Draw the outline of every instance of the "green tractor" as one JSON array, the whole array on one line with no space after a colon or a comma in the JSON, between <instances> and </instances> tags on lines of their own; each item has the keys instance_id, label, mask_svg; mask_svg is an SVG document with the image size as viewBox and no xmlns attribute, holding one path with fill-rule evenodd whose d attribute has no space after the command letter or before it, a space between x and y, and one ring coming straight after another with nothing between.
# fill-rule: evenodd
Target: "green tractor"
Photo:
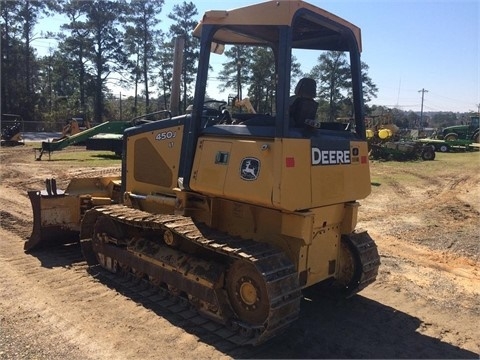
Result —
<instances>
[{"instance_id":1,"label":"green tractor","mask_svg":"<svg viewBox=\"0 0 480 360\"><path fill-rule=\"evenodd\" d=\"M470 120L468 124L458 125L447 127L443 129L441 135L438 137L446 141L465 140L470 140L476 143L479 143L479 115L475 116L471 116Z\"/></svg>"}]
</instances>

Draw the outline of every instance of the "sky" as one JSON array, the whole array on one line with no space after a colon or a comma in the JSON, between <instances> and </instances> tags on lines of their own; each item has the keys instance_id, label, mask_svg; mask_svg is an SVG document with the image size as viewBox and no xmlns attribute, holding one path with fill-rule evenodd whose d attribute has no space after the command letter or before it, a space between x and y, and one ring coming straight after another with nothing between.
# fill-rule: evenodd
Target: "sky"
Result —
<instances>
[{"instance_id":1,"label":"sky","mask_svg":"<svg viewBox=\"0 0 480 360\"><path fill-rule=\"evenodd\" d=\"M480 1L474 0L309 0L312 4L337 15L361 28L362 36L362 59L369 67L368 74L378 88L377 96L368 105L380 105L405 110L420 111L422 103L422 90L424 90L423 111L480 112ZM253 4L261 0L197 0L198 20L206 10L226 10ZM36 29L40 31L57 31L65 21L61 15L41 19ZM178 1L166 0L161 15L161 27L168 31L170 21L167 16ZM48 54L48 48L57 46L53 40L39 39L34 42L39 55ZM309 72L316 62L316 58L305 58L300 59L303 72ZM128 93L130 89L123 89L124 94Z\"/></svg>"}]
</instances>

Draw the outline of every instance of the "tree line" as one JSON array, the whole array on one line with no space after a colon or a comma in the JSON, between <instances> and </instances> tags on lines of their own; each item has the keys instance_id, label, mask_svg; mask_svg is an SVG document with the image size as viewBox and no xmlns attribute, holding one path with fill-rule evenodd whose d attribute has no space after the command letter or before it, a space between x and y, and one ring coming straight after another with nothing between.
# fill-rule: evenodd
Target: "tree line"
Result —
<instances>
[{"instance_id":1,"label":"tree line","mask_svg":"<svg viewBox=\"0 0 480 360\"><path fill-rule=\"evenodd\" d=\"M176 3L169 14L163 14L164 0L119 0L115 1L95 0L84 1L72 0L1 0L1 99L2 113L19 114L24 120L50 128L61 120L81 114L96 123L107 120L126 119L168 107L173 70L174 38L179 35L185 37L185 44L181 86L180 113L184 112L192 100L200 43L191 34L198 22L199 15L194 2ZM227 61L219 72L220 90L230 90L242 98L242 89L247 89L247 93L258 112L272 112L273 106L275 76L273 54L266 48L251 50L238 45L226 51ZM293 59L293 79L305 76L316 78L318 85L319 111L329 119L344 116L351 116L349 95L350 79L346 54L339 52L326 52L318 58L318 64L307 72L302 73L300 63ZM66 20L58 33L36 31L37 24L55 15L63 15ZM376 96L378 89L368 75L368 64L362 63L365 102L369 101ZM57 48L49 50L48 55L39 56L32 43L40 38L54 38L58 44ZM133 96L112 93L112 85L133 90ZM166 17L171 24L166 31L161 29Z\"/></svg>"},{"instance_id":2,"label":"tree line","mask_svg":"<svg viewBox=\"0 0 480 360\"><path fill-rule=\"evenodd\" d=\"M194 4L186 2L175 5L168 17L175 22L166 33L159 28L164 0L105 1L101 0L86 1L64 0L19 1L1 0L2 63L1 96L2 112L20 114L24 119L48 123L68 113L90 114L95 123L112 117L112 100L114 96L109 89L112 85L132 87L135 92L132 103L125 107L127 117L152 110L151 95L157 91L165 100L170 89L173 49L172 34L190 37L185 49L184 87L192 78L192 68L198 54L195 40L191 39L190 33L196 22L197 11ZM35 28L41 18L62 14L67 20L59 33L36 33ZM38 57L32 42L40 38L55 38L58 42L58 48L49 50L49 55Z\"/></svg>"}]
</instances>

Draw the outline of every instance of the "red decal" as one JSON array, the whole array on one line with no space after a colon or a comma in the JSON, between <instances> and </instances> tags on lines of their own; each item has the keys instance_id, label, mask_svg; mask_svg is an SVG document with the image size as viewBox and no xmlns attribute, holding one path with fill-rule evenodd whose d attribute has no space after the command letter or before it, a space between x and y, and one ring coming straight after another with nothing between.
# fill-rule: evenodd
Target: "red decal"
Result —
<instances>
[{"instance_id":1,"label":"red decal","mask_svg":"<svg viewBox=\"0 0 480 360\"><path fill-rule=\"evenodd\" d=\"M287 157L286 160L286 167L295 167L295 161L294 157Z\"/></svg>"},{"instance_id":2,"label":"red decal","mask_svg":"<svg viewBox=\"0 0 480 360\"><path fill-rule=\"evenodd\" d=\"M367 156L361 156L361 162L362 164L366 164L367 162Z\"/></svg>"}]
</instances>

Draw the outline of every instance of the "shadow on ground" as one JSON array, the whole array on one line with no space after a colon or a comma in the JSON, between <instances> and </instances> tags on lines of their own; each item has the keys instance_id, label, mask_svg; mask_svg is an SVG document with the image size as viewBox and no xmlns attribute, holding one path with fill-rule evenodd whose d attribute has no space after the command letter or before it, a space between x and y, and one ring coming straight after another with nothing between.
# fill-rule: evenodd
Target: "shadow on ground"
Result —
<instances>
[{"instance_id":1,"label":"shadow on ground","mask_svg":"<svg viewBox=\"0 0 480 360\"><path fill-rule=\"evenodd\" d=\"M346 299L321 295L323 287L314 287L305 291L305 297L302 302L300 318L283 334L257 347L233 345L199 325L172 312L171 305L164 307L150 301L148 296L141 296L141 291L132 291L131 284L119 285L117 281L112 282L110 276L103 276L104 270L98 273L94 269L91 274L105 284L154 312L157 316L161 316L170 322L173 326L177 326L198 337L200 341L211 345L227 355L237 358L287 358L291 359L320 358L366 358L370 359L381 358L452 358L461 359L478 358L477 354L460 348L422 334L417 331L422 323L420 319L359 295ZM59 266L66 267L81 260L81 253L79 243L59 248L44 249L31 253L42 261L42 267L51 268Z\"/></svg>"},{"instance_id":2,"label":"shadow on ground","mask_svg":"<svg viewBox=\"0 0 480 360\"><path fill-rule=\"evenodd\" d=\"M478 358L477 354L460 348L422 334L417 331L422 323L420 319L370 299L357 295L349 299L343 299L314 295L315 288L306 292L309 299L305 299L302 303L301 317L286 333L265 345L255 353L255 358L367 358L371 359L402 358L452 358L459 359Z\"/></svg>"}]
</instances>

